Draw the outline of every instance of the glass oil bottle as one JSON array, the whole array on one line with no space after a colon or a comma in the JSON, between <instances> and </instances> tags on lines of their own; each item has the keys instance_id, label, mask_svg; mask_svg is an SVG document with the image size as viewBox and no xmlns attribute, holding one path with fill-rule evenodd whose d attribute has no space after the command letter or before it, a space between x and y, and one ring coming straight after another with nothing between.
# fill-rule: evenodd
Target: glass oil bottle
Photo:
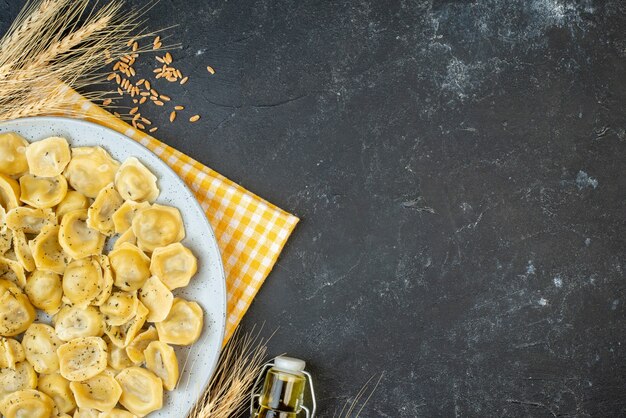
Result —
<instances>
[{"instance_id":1,"label":"glass oil bottle","mask_svg":"<svg viewBox=\"0 0 626 418\"><path fill-rule=\"evenodd\" d=\"M304 370L307 363L299 359L282 356L278 356L273 363L268 363L264 368L255 385L255 390L265 371L265 379L261 394L253 394L251 413L251 418L297 418L303 410L308 418L314 418L316 409L314 391L310 374ZM313 402L312 410L303 405L304 392L307 386L307 380L309 385ZM257 400L258 408L254 407Z\"/></svg>"}]
</instances>

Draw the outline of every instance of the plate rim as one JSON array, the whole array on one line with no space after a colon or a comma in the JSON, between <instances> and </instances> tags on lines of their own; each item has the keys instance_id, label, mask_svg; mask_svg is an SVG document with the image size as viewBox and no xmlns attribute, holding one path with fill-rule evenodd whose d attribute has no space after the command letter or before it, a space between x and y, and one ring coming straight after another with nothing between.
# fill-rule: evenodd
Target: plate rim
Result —
<instances>
[{"instance_id":1,"label":"plate rim","mask_svg":"<svg viewBox=\"0 0 626 418\"><path fill-rule=\"evenodd\" d=\"M34 116L8 120L4 121L0 121L0 127L5 127L16 122L25 122L32 121L39 124L51 121L58 123L69 123L103 130L109 134L118 137L127 144L133 146L137 146L155 157L157 165L175 179L173 180L180 185L193 202L193 206L200 214L210 233L212 243L219 257L219 272L221 280L222 296L221 300L223 308L222 321L222 325L219 330L220 342L219 347L214 357L211 362L210 372L202 386L198 399L193 399L192 408L202 394L217 370L218 362L222 352L224 336L226 335L227 315L227 296L226 277L221 250L220 250L215 232L207 217L205 212L192 191L178 174L164 161L157 155L141 143L114 129L97 123L86 120L59 116Z\"/></svg>"}]
</instances>

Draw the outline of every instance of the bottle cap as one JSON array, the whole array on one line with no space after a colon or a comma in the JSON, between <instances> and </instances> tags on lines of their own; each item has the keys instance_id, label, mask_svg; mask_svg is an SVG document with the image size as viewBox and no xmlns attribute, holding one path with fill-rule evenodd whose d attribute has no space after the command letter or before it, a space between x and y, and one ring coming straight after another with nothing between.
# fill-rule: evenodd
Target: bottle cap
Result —
<instances>
[{"instance_id":1,"label":"bottle cap","mask_svg":"<svg viewBox=\"0 0 626 418\"><path fill-rule=\"evenodd\" d=\"M304 370L306 366L306 362L300 359L284 356L277 356L274 361L274 367L283 371L291 373L300 374Z\"/></svg>"}]
</instances>

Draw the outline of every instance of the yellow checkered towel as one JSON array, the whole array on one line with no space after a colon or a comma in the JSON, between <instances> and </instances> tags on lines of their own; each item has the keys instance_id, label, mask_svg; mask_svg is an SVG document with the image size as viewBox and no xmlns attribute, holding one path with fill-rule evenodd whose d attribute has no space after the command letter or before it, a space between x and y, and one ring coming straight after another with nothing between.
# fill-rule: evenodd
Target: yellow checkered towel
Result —
<instances>
[{"instance_id":1,"label":"yellow checkered towel","mask_svg":"<svg viewBox=\"0 0 626 418\"><path fill-rule=\"evenodd\" d=\"M283 247L299 219L268 202L200 163L143 132L134 128L115 116L89 101L76 92L68 89L73 108L66 115L81 118L113 129L139 142L158 156L166 163L185 181L200 203L215 232L221 252L226 277L227 297L227 316L225 336L225 343L230 338L266 278L272 269Z\"/></svg>"}]
</instances>

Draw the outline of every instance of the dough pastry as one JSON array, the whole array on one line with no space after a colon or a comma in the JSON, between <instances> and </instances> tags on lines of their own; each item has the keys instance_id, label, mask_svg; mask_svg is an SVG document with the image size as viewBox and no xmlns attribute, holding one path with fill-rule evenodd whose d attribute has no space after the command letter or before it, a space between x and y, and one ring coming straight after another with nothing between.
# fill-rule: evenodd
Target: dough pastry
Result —
<instances>
[{"instance_id":1,"label":"dough pastry","mask_svg":"<svg viewBox=\"0 0 626 418\"><path fill-rule=\"evenodd\" d=\"M155 324L159 335L159 340L169 344L178 345L190 345L199 339L203 325L203 311L197 303L188 301L181 298L175 298L169 314L165 320Z\"/></svg>"},{"instance_id":2,"label":"dough pastry","mask_svg":"<svg viewBox=\"0 0 626 418\"><path fill-rule=\"evenodd\" d=\"M116 173L119 167L119 162L115 161L102 147L79 147L72 149L72 158L64 172L65 176L72 188L90 198L96 198L97 194L106 186L114 181Z\"/></svg>"},{"instance_id":3,"label":"dough pastry","mask_svg":"<svg viewBox=\"0 0 626 418\"><path fill-rule=\"evenodd\" d=\"M28 164L26 156L26 150L29 144L22 136L14 132L10 132L0 134L0 173L10 176L18 176L27 172L28 170Z\"/></svg>"},{"instance_id":4,"label":"dough pastry","mask_svg":"<svg viewBox=\"0 0 626 418\"><path fill-rule=\"evenodd\" d=\"M121 165L115 177L115 185L121 196L126 200L132 200L138 202L145 202L143 201L153 202L159 196L159 190L156 183L157 179L136 157L130 157Z\"/></svg>"},{"instance_id":5,"label":"dough pastry","mask_svg":"<svg viewBox=\"0 0 626 418\"><path fill-rule=\"evenodd\" d=\"M71 159L70 147L66 139L61 137L50 137L30 144L26 149L25 154L28 164L30 173L36 176L47 177L53 177L61 174Z\"/></svg>"}]
</instances>

